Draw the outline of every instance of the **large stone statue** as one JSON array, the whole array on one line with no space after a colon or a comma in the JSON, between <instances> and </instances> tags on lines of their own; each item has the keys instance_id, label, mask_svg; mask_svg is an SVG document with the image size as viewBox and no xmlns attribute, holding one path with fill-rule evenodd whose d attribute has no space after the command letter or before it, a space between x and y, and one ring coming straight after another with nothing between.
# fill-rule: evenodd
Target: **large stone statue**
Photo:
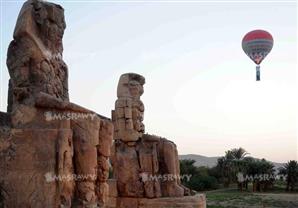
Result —
<instances>
[{"instance_id":1,"label":"large stone statue","mask_svg":"<svg viewBox=\"0 0 298 208\"><path fill-rule=\"evenodd\" d=\"M109 168L108 158L110 154L110 148L112 144L113 126L109 119L99 116L93 112L69 101L68 88L68 69L62 58L63 47L62 39L65 28L64 11L60 5L37 0L28 0L21 9L14 32L14 38L9 47L7 57L7 65L10 75L8 99L8 113L0 113L0 195L5 207L92 207L103 206L108 192L108 186L106 182L108 178Z\"/></svg>"},{"instance_id":2,"label":"large stone statue","mask_svg":"<svg viewBox=\"0 0 298 208\"><path fill-rule=\"evenodd\" d=\"M39 120L33 119L34 113L25 117L18 114L25 114L30 107L51 107L63 110L73 110L81 112L91 112L69 102L68 89L68 70L66 65L62 59L62 54L63 50L62 39L66 25L64 19L64 9L60 6L52 3L30 0L23 5L18 18L14 33L14 39L9 46L7 58L7 65L11 79L10 78L9 84L8 112L11 112L13 116L12 122L14 127L24 127L28 123L36 121L39 123Z\"/></svg>"},{"instance_id":3,"label":"large stone statue","mask_svg":"<svg viewBox=\"0 0 298 208\"><path fill-rule=\"evenodd\" d=\"M144 126L143 122L144 112L144 106L140 98L143 93L143 86L145 83L145 78L140 75L131 73L121 75L118 85L117 94L118 99L115 104L115 109L112 113L112 119L115 126L113 156L112 161L115 178L117 181L117 187L119 196L124 197L144 197L148 198L169 197L181 197L189 194L189 190L184 187L180 184L179 175L180 173L178 155L176 145L172 142L166 139L152 135L144 134Z\"/></svg>"}]
</instances>

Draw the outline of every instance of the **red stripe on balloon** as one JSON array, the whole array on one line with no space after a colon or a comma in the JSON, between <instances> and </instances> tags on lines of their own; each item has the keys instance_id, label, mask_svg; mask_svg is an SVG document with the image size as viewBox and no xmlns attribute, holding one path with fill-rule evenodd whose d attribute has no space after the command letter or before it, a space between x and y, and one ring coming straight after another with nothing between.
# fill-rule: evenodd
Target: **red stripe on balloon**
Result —
<instances>
[{"instance_id":1,"label":"red stripe on balloon","mask_svg":"<svg viewBox=\"0 0 298 208\"><path fill-rule=\"evenodd\" d=\"M252 31L248 33L244 36L243 41L247 41L259 39L267 39L273 41L273 38L271 34L263 30L256 30Z\"/></svg>"}]
</instances>

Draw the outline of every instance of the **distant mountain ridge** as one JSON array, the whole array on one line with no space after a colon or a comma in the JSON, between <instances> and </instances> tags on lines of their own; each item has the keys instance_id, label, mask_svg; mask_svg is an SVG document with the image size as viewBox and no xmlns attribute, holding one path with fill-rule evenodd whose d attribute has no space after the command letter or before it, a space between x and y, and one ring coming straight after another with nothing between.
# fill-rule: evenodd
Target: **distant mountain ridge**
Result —
<instances>
[{"instance_id":1,"label":"distant mountain ridge","mask_svg":"<svg viewBox=\"0 0 298 208\"><path fill-rule=\"evenodd\" d=\"M187 159L195 160L196 162L193 164L198 167L202 166L209 167L211 167L209 168L216 166L217 162L217 160L219 157L220 156L214 157L209 157L200 155L192 154L189 154L185 155L179 155L179 158L180 160Z\"/></svg>"},{"instance_id":2,"label":"distant mountain ridge","mask_svg":"<svg viewBox=\"0 0 298 208\"><path fill-rule=\"evenodd\" d=\"M212 167L216 166L217 162L217 159L221 156L209 157L200 155L192 154L189 154L185 155L179 155L179 159L181 160L184 159L189 159L197 161L193 164L198 167L203 166L211 168ZM269 161L272 162L275 167L276 171L279 168L284 166L286 164L284 163L280 163ZM257 157L256 159L258 159Z\"/></svg>"}]
</instances>

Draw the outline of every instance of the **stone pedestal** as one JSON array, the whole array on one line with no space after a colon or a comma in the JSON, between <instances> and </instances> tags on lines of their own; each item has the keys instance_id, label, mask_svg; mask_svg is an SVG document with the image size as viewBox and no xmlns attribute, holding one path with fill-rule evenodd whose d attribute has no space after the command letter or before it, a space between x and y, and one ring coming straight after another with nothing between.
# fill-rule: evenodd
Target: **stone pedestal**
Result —
<instances>
[{"instance_id":1,"label":"stone pedestal","mask_svg":"<svg viewBox=\"0 0 298 208\"><path fill-rule=\"evenodd\" d=\"M0 136L0 175L2 190L6 190L2 195L6 207L58 207L61 199L70 200L72 194L73 186L72 182L62 182L53 177L63 174L68 174L72 167L68 166L72 162L67 160L71 160L72 150L71 130L43 129L12 129Z\"/></svg>"},{"instance_id":2,"label":"stone pedestal","mask_svg":"<svg viewBox=\"0 0 298 208\"><path fill-rule=\"evenodd\" d=\"M140 199L138 202L138 208L186 208L206 208L206 199L204 194L198 194L193 196L175 197L164 198L148 199Z\"/></svg>"},{"instance_id":3,"label":"stone pedestal","mask_svg":"<svg viewBox=\"0 0 298 208\"><path fill-rule=\"evenodd\" d=\"M111 180L108 180L109 188L109 196L106 204L104 208L206 208L206 198L204 194L198 194L193 196L175 197L166 197L150 199L146 198L123 197L118 197L117 188L117 181L113 179L109 179Z\"/></svg>"},{"instance_id":4,"label":"stone pedestal","mask_svg":"<svg viewBox=\"0 0 298 208\"><path fill-rule=\"evenodd\" d=\"M157 198L153 199L141 198L129 198L121 197L117 198L117 202L115 207L115 203L107 204L107 208L206 208L206 199L204 194L198 194L193 196L175 197Z\"/></svg>"}]
</instances>

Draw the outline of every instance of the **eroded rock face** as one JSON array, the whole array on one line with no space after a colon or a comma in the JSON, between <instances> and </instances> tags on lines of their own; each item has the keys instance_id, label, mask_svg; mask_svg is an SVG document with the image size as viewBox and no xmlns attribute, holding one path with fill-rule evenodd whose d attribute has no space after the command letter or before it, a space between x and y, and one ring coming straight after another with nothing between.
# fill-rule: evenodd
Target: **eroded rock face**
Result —
<instances>
[{"instance_id":1,"label":"eroded rock face","mask_svg":"<svg viewBox=\"0 0 298 208\"><path fill-rule=\"evenodd\" d=\"M109 192L107 182L109 171L109 164L108 160L113 138L113 123L108 119L104 119L93 112L69 101L68 88L68 69L62 58L63 47L62 40L65 28L64 11L60 5L37 0L27 0L21 9L14 32L14 39L10 44L7 56L7 66L10 74L8 98L8 113L0 113L0 194L1 202L6 207L89 207L104 206Z\"/></svg>"},{"instance_id":2,"label":"eroded rock face","mask_svg":"<svg viewBox=\"0 0 298 208\"><path fill-rule=\"evenodd\" d=\"M179 197L184 196L187 192L186 188L182 186L177 178L180 173L178 155L176 145L172 142L166 139L148 134L144 134L144 126L143 122L144 114L144 106L140 98L144 91L143 86L145 83L145 78L140 75L132 73L121 75L118 85L117 96L118 98L115 104L115 109L112 113L112 119L115 127L115 131L112 162L113 164L114 175L117 181L118 195L121 197L149 198L170 197Z\"/></svg>"}]
</instances>

